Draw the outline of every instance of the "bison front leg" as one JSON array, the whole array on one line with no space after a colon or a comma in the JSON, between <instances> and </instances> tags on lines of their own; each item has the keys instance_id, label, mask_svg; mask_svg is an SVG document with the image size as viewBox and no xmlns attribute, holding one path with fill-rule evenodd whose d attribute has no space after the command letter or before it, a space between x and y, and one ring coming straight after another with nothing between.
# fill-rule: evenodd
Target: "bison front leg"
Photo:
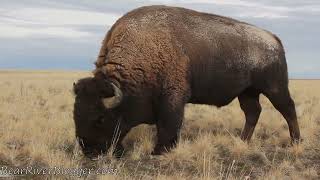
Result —
<instances>
[{"instance_id":1,"label":"bison front leg","mask_svg":"<svg viewBox=\"0 0 320 180\"><path fill-rule=\"evenodd\" d=\"M243 111L245 115L246 120L245 125L241 134L241 139L245 141L249 141L251 138L258 120L261 112L261 106L259 102L259 93L250 91L246 91L238 97L240 104L240 106Z\"/></svg>"},{"instance_id":2,"label":"bison front leg","mask_svg":"<svg viewBox=\"0 0 320 180\"><path fill-rule=\"evenodd\" d=\"M179 134L182 123L184 112L184 105L185 104L181 103L172 102L173 100L174 102L173 98L172 101L168 101L163 102L160 106L158 106L157 120L156 124L157 128L157 142L153 152L152 151L152 155L160 155L164 153L169 151L177 145L178 139Z\"/></svg>"}]
</instances>

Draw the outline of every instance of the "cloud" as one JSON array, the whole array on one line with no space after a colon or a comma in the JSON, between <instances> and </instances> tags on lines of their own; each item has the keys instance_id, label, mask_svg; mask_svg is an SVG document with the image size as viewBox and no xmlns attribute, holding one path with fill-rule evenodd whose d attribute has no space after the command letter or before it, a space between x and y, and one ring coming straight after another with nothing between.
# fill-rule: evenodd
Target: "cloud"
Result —
<instances>
[{"instance_id":1,"label":"cloud","mask_svg":"<svg viewBox=\"0 0 320 180\"><path fill-rule=\"evenodd\" d=\"M93 33L80 30L76 27L81 26L111 26L115 22L119 15L110 13L102 13L98 12L90 11L67 9L61 9L45 8L22 8L14 10L0 10L0 37L5 38L14 38L46 36L54 36L64 38L78 38L90 36L94 35Z\"/></svg>"},{"instance_id":2,"label":"cloud","mask_svg":"<svg viewBox=\"0 0 320 180\"><path fill-rule=\"evenodd\" d=\"M272 19L276 19L289 18L289 15L277 13L271 12L263 12L259 11L261 12L244 12L240 14L238 14L238 17L245 18L259 18Z\"/></svg>"},{"instance_id":3,"label":"cloud","mask_svg":"<svg viewBox=\"0 0 320 180\"><path fill-rule=\"evenodd\" d=\"M303 5L305 6L296 7L289 9L289 11L294 12L298 12L313 13L318 13L319 15L320 11L320 5Z\"/></svg>"},{"instance_id":4,"label":"cloud","mask_svg":"<svg viewBox=\"0 0 320 180\"><path fill-rule=\"evenodd\" d=\"M23 8L16 10L9 11L5 13L6 17L5 19L10 21L10 17L14 21L20 21L20 23L28 24L51 25L112 25L119 15L108 13L103 13L91 11L78 10L68 9L58 9L44 8Z\"/></svg>"},{"instance_id":5,"label":"cloud","mask_svg":"<svg viewBox=\"0 0 320 180\"><path fill-rule=\"evenodd\" d=\"M0 24L1 28L0 29L0 38L16 38L37 37L47 37L45 38L52 37L73 38L79 38L93 36L93 34L88 32L79 31L71 28L57 27L24 27L12 25Z\"/></svg>"}]
</instances>

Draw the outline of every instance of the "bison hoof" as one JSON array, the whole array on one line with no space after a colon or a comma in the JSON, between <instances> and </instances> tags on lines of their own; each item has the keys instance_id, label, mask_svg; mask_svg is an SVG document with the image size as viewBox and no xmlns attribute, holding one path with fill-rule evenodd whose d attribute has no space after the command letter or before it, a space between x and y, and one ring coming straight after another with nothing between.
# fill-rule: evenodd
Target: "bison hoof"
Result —
<instances>
[{"instance_id":1,"label":"bison hoof","mask_svg":"<svg viewBox=\"0 0 320 180\"><path fill-rule=\"evenodd\" d=\"M300 139L292 139L291 141L291 145L299 144L303 142L305 140L302 138L298 138Z\"/></svg>"}]
</instances>

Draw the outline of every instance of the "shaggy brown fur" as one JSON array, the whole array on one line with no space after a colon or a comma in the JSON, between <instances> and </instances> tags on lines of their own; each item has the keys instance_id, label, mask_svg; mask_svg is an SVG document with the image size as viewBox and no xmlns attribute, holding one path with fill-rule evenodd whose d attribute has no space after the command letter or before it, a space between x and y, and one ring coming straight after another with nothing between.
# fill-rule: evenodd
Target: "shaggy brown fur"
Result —
<instances>
[{"instance_id":1,"label":"shaggy brown fur","mask_svg":"<svg viewBox=\"0 0 320 180\"><path fill-rule=\"evenodd\" d=\"M229 104L234 98L238 97L242 108L246 116L246 123L241 138L245 140L250 139L260 114L259 94L262 93L268 97L273 104L282 114L288 122L290 133L292 140L299 140L300 136L294 105L288 90L288 76L284 50L279 38L269 32L248 24L230 18L198 12L182 8L162 6L149 6L134 10L125 15L115 23L105 38L96 63L95 78L100 80L105 79L112 82L120 87L125 97L121 105L113 111L121 115L123 120L128 128L125 132L133 126L143 123L156 123L158 132L158 141L153 154L159 154L175 145L182 122L185 103L209 104L220 107Z\"/></svg>"}]
</instances>

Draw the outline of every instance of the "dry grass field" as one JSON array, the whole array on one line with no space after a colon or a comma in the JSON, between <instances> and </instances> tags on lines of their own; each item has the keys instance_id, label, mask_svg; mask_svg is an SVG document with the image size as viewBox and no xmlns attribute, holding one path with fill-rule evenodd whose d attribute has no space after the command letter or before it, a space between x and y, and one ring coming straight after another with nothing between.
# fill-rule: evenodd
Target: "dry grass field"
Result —
<instances>
[{"instance_id":1,"label":"dry grass field","mask_svg":"<svg viewBox=\"0 0 320 180\"><path fill-rule=\"evenodd\" d=\"M90 73L82 72L46 72L0 71L0 167L22 168L27 167L40 168L93 168L116 169L114 174L102 175L92 174L85 176L89 179L242 179L320 179L320 81L314 80L290 80L290 90L295 101L302 135L304 140L302 144L291 146L289 137L288 128L285 121L266 98L261 95L260 100L262 104L263 110L252 140L249 144L243 142L238 138L245 120L236 98L229 106L219 108L203 105L187 105L181 137L178 147L168 154L161 156L150 156L154 144L155 130L153 126L142 125L132 130L123 142L127 150L123 158L117 159L107 155L96 161L90 161L83 156L75 140L73 117L72 116L74 96L72 92L72 83L80 78L90 75ZM25 177L42 179L46 177L65 179L73 179L80 174L41 175L29 174Z\"/></svg>"}]
</instances>

